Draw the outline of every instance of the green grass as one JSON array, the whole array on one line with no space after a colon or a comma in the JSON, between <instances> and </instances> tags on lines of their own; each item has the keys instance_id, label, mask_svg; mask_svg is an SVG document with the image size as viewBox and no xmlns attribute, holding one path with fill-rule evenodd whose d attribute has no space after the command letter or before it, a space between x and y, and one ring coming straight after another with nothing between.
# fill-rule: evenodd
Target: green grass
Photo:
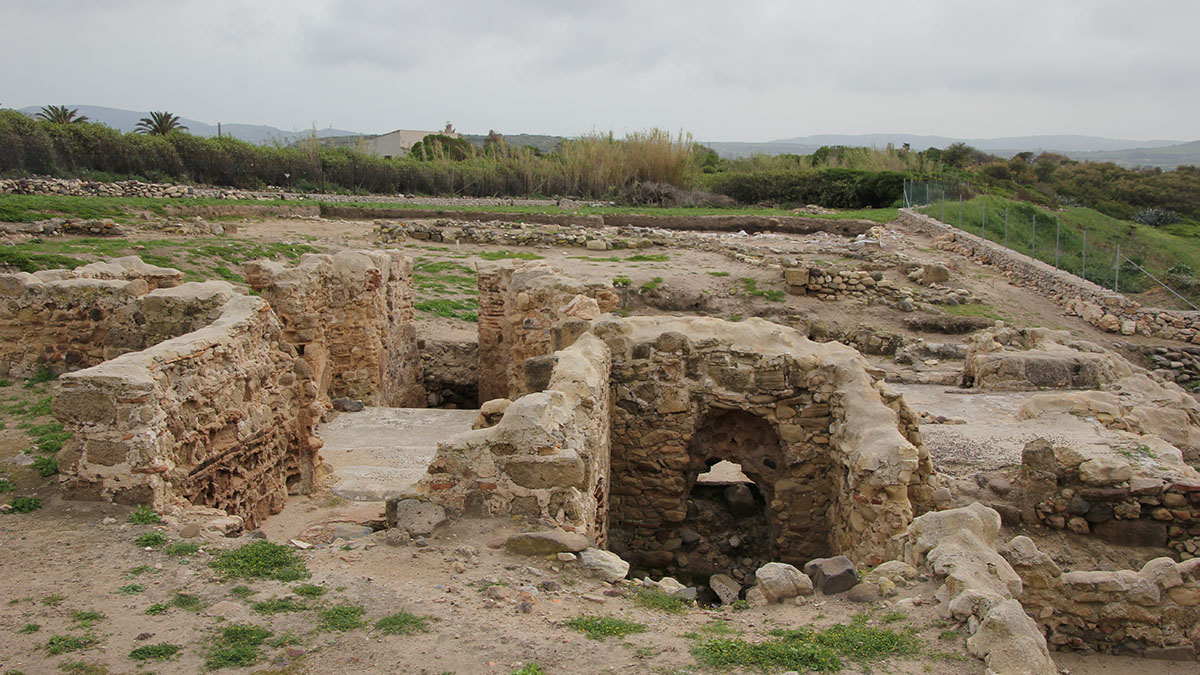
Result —
<instances>
[{"instance_id":1,"label":"green grass","mask_svg":"<svg viewBox=\"0 0 1200 675\"><path fill-rule=\"evenodd\" d=\"M129 658L137 661L166 660L174 657L182 650L181 646L168 643L158 643L160 644L147 645L133 649L129 654Z\"/></svg>"},{"instance_id":2,"label":"green grass","mask_svg":"<svg viewBox=\"0 0 1200 675\"><path fill-rule=\"evenodd\" d=\"M641 290L647 292L655 290L665 282L662 277L655 277L649 281L645 282L640 286Z\"/></svg>"},{"instance_id":3,"label":"green grass","mask_svg":"<svg viewBox=\"0 0 1200 675\"><path fill-rule=\"evenodd\" d=\"M374 625L376 629L383 633L391 635L404 635L429 631L428 618L402 611L379 619Z\"/></svg>"},{"instance_id":4,"label":"green grass","mask_svg":"<svg viewBox=\"0 0 1200 675\"><path fill-rule=\"evenodd\" d=\"M362 618L366 611L362 606L344 604L329 608L320 612L320 620L319 629L325 631L336 631L343 632L355 629L364 625Z\"/></svg>"},{"instance_id":5,"label":"green grass","mask_svg":"<svg viewBox=\"0 0 1200 675\"><path fill-rule=\"evenodd\" d=\"M244 585L239 585L230 589L230 594L240 598L245 599L255 594L257 592Z\"/></svg>"},{"instance_id":6,"label":"green grass","mask_svg":"<svg viewBox=\"0 0 1200 675\"><path fill-rule=\"evenodd\" d=\"M40 630L41 626L36 623L26 623L22 628L17 631L18 633L23 634L31 634Z\"/></svg>"},{"instance_id":7,"label":"green grass","mask_svg":"<svg viewBox=\"0 0 1200 675\"><path fill-rule=\"evenodd\" d=\"M865 615L858 615L848 624L839 624L818 632L806 627L788 630L778 629L770 631L768 639L756 642L738 638L719 637L699 640L692 648L693 655L701 664L723 670L736 666L761 670L788 670L834 672L841 670L843 658L864 663L871 663L894 657L909 656L919 652L920 644L911 629L899 631L867 625L870 619ZM889 616L882 617L884 622L889 622Z\"/></svg>"},{"instance_id":8,"label":"green grass","mask_svg":"<svg viewBox=\"0 0 1200 675\"><path fill-rule=\"evenodd\" d=\"M951 305L946 305L943 309L947 315L969 317L978 317L996 320L1008 320L1005 316L999 313L993 307L979 303L967 303L969 304Z\"/></svg>"},{"instance_id":9,"label":"green grass","mask_svg":"<svg viewBox=\"0 0 1200 675\"><path fill-rule=\"evenodd\" d=\"M483 259L491 261L510 259L528 260L539 260L545 257L531 252L523 251L519 251L515 252L506 250L499 250L501 251L481 252L473 254Z\"/></svg>"},{"instance_id":10,"label":"green grass","mask_svg":"<svg viewBox=\"0 0 1200 675\"><path fill-rule=\"evenodd\" d=\"M169 544L164 548L164 553L173 556L186 556L196 554L200 549L200 544L195 542L176 541Z\"/></svg>"},{"instance_id":11,"label":"green grass","mask_svg":"<svg viewBox=\"0 0 1200 675\"><path fill-rule=\"evenodd\" d=\"M136 524L153 524L161 522L161 516L155 512L147 504L141 504L129 515L128 522Z\"/></svg>"},{"instance_id":12,"label":"green grass","mask_svg":"<svg viewBox=\"0 0 1200 675\"><path fill-rule=\"evenodd\" d=\"M40 602L46 606L56 607L62 604L62 602L66 600L66 596L59 594L52 594L42 598Z\"/></svg>"},{"instance_id":13,"label":"green grass","mask_svg":"<svg viewBox=\"0 0 1200 675\"><path fill-rule=\"evenodd\" d=\"M629 287L632 282L628 276L620 275L613 278L611 282L614 287L620 288L625 287Z\"/></svg>"},{"instance_id":14,"label":"green grass","mask_svg":"<svg viewBox=\"0 0 1200 675\"><path fill-rule=\"evenodd\" d=\"M31 466L41 477L46 478L53 476L59 473L58 463L56 458L43 456L35 459Z\"/></svg>"},{"instance_id":15,"label":"green grass","mask_svg":"<svg viewBox=\"0 0 1200 675\"><path fill-rule=\"evenodd\" d=\"M631 634L646 632L648 626L644 624L611 617L588 615L581 615L567 621L565 625L569 628L585 634L590 639L602 641L609 637L624 637Z\"/></svg>"},{"instance_id":16,"label":"green grass","mask_svg":"<svg viewBox=\"0 0 1200 675\"><path fill-rule=\"evenodd\" d=\"M25 514L41 509L43 505L42 500L36 497L24 496L13 497L13 499L10 503L13 512Z\"/></svg>"},{"instance_id":17,"label":"green grass","mask_svg":"<svg viewBox=\"0 0 1200 675\"><path fill-rule=\"evenodd\" d=\"M234 667L245 667L253 665L259 661L258 649L268 637L272 635L271 631L256 625L232 625L224 628L210 639L205 659L205 667L210 670Z\"/></svg>"},{"instance_id":18,"label":"green grass","mask_svg":"<svg viewBox=\"0 0 1200 675\"><path fill-rule=\"evenodd\" d=\"M693 606L691 601L660 591L648 588L637 589L634 599L640 606L659 611L670 613L681 613L689 610Z\"/></svg>"},{"instance_id":19,"label":"green grass","mask_svg":"<svg viewBox=\"0 0 1200 675\"><path fill-rule=\"evenodd\" d=\"M39 425L33 425L26 427L26 432L33 440L39 453L50 454L58 452L66 441L70 439L71 433L67 431L61 423L52 422ZM45 412L49 414L48 405ZM41 410L33 410L38 413Z\"/></svg>"},{"instance_id":20,"label":"green grass","mask_svg":"<svg viewBox=\"0 0 1200 675\"><path fill-rule=\"evenodd\" d=\"M321 586L310 584L302 584L292 589L293 593L299 596L309 598L319 598L326 594L328 589Z\"/></svg>"},{"instance_id":21,"label":"green grass","mask_svg":"<svg viewBox=\"0 0 1200 675\"><path fill-rule=\"evenodd\" d=\"M529 663L516 670L512 671L512 675L546 675L545 671L536 663Z\"/></svg>"},{"instance_id":22,"label":"green grass","mask_svg":"<svg viewBox=\"0 0 1200 675\"><path fill-rule=\"evenodd\" d=\"M126 595L133 595L141 593L145 591L146 587L140 584L129 584L118 589L118 593Z\"/></svg>"},{"instance_id":23,"label":"green grass","mask_svg":"<svg viewBox=\"0 0 1200 675\"><path fill-rule=\"evenodd\" d=\"M742 286L742 294L755 297L763 297L772 302L782 302L785 297L785 292L775 289L759 289L757 286L757 279L746 277L740 279Z\"/></svg>"},{"instance_id":24,"label":"green grass","mask_svg":"<svg viewBox=\"0 0 1200 675\"><path fill-rule=\"evenodd\" d=\"M155 531L141 534L132 541L136 546L144 548L158 548L168 544L168 539L166 535L160 532Z\"/></svg>"},{"instance_id":25,"label":"green grass","mask_svg":"<svg viewBox=\"0 0 1200 675\"><path fill-rule=\"evenodd\" d=\"M290 597L281 598L273 597L271 599L252 603L251 608L256 612L262 614L274 614L288 612L304 611L310 608L306 605Z\"/></svg>"},{"instance_id":26,"label":"green grass","mask_svg":"<svg viewBox=\"0 0 1200 675\"><path fill-rule=\"evenodd\" d=\"M211 565L226 579L242 578L251 579L272 579L285 582L296 581L308 577L309 573L302 559L290 547L261 540L256 540L233 550L220 553Z\"/></svg>"},{"instance_id":27,"label":"green grass","mask_svg":"<svg viewBox=\"0 0 1200 675\"><path fill-rule=\"evenodd\" d=\"M147 608L145 612L148 615L160 615L166 612L170 606L165 603L154 603Z\"/></svg>"},{"instance_id":28,"label":"green grass","mask_svg":"<svg viewBox=\"0 0 1200 675\"><path fill-rule=\"evenodd\" d=\"M0 493L16 491L16 485L9 477L0 478Z\"/></svg>"},{"instance_id":29,"label":"green grass","mask_svg":"<svg viewBox=\"0 0 1200 675\"><path fill-rule=\"evenodd\" d=\"M707 274L714 277L728 277L731 273L727 271L708 271Z\"/></svg>"},{"instance_id":30,"label":"green grass","mask_svg":"<svg viewBox=\"0 0 1200 675\"><path fill-rule=\"evenodd\" d=\"M453 299L443 299L421 300L415 303L415 310L445 318L454 318L469 322L478 322L478 316L479 303L475 298Z\"/></svg>"},{"instance_id":31,"label":"green grass","mask_svg":"<svg viewBox=\"0 0 1200 675\"><path fill-rule=\"evenodd\" d=\"M198 611L204 607L203 601L197 596L180 592L176 592L169 603L170 606L187 611Z\"/></svg>"},{"instance_id":32,"label":"green grass","mask_svg":"<svg viewBox=\"0 0 1200 675\"><path fill-rule=\"evenodd\" d=\"M148 565L140 565L130 569L125 575L125 578L132 579L146 573L158 573L160 570Z\"/></svg>"},{"instance_id":33,"label":"green grass","mask_svg":"<svg viewBox=\"0 0 1200 675\"><path fill-rule=\"evenodd\" d=\"M70 635L55 635L50 638L44 646L47 652L52 655L56 655L60 654L89 648L98 644L99 639L91 635L78 636Z\"/></svg>"}]
</instances>

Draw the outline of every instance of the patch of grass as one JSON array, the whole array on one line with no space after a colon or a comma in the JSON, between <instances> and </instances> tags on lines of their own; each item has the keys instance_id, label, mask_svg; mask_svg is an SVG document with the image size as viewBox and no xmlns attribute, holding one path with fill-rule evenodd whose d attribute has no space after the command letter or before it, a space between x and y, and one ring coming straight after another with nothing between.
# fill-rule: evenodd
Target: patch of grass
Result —
<instances>
[{"instance_id":1,"label":"patch of grass","mask_svg":"<svg viewBox=\"0 0 1200 675\"><path fill-rule=\"evenodd\" d=\"M163 614L169 609L169 605L164 603L155 603L148 607L145 614L154 616Z\"/></svg>"},{"instance_id":2,"label":"patch of grass","mask_svg":"<svg viewBox=\"0 0 1200 675\"><path fill-rule=\"evenodd\" d=\"M195 542L176 541L169 544L164 548L164 552L168 555L175 556L186 556L196 554L200 549L200 544Z\"/></svg>"},{"instance_id":3,"label":"patch of grass","mask_svg":"<svg viewBox=\"0 0 1200 675\"><path fill-rule=\"evenodd\" d=\"M649 281L645 282L640 286L641 290L647 292L655 290L665 282L662 277L655 277Z\"/></svg>"},{"instance_id":4,"label":"patch of grass","mask_svg":"<svg viewBox=\"0 0 1200 675\"><path fill-rule=\"evenodd\" d=\"M5 477L0 479L0 493L7 492L16 491L16 485L9 478Z\"/></svg>"},{"instance_id":5,"label":"patch of grass","mask_svg":"<svg viewBox=\"0 0 1200 675\"><path fill-rule=\"evenodd\" d=\"M129 515L128 522L136 524L155 524L161 522L161 516L155 512L147 504L141 504Z\"/></svg>"},{"instance_id":6,"label":"patch of grass","mask_svg":"<svg viewBox=\"0 0 1200 675\"><path fill-rule=\"evenodd\" d=\"M227 579L240 578L252 579L257 578L272 579L285 582L296 581L308 577L309 573L302 559L290 547L262 540L257 540L232 550L223 552L212 562L212 566Z\"/></svg>"},{"instance_id":7,"label":"patch of grass","mask_svg":"<svg viewBox=\"0 0 1200 675\"><path fill-rule=\"evenodd\" d=\"M0 387L8 387L13 384L12 380L5 378L0 378Z\"/></svg>"},{"instance_id":8,"label":"patch of grass","mask_svg":"<svg viewBox=\"0 0 1200 675\"><path fill-rule=\"evenodd\" d=\"M253 665L259 661L258 649L268 637L272 635L271 631L256 625L232 625L224 628L216 635L211 638L205 661L205 667L210 670L232 667L244 667Z\"/></svg>"},{"instance_id":9,"label":"patch of grass","mask_svg":"<svg viewBox=\"0 0 1200 675\"><path fill-rule=\"evenodd\" d=\"M302 584L292 589L293 593L299 596L309 598L319 598L326 594L328 589L314 584Z\"/></svg>"},{"instance_id":10,"label":"patch of grass","mask_svg":"<svg viewBox=\"0 0 1200 675\"><path fill-rule=\"evenodd\" d=\"M917 652L920 646L919 642L910 630L899 631L868 626L865 622L857 619L849 624L841 624L833 626L818 633L814 639L820 644L833 649L850 658L860 661L874 661L884 657L910 655Z\"/></svg>"},{"instance_id":11,"label":"patch of grass","mask_svg":"<svg viewBox=\"0 0 1200 675\"><path fill-rule=\"evenodd\" d=\"M629 287L632 282L628 276L620 275L612 278L612 285L618 288Z\"/></svg>"},{"instance_id":12,"label":"patch of grass","mask_svg":"<svg viewBox=\"0 0 1200 675\"><path fill-rule=\"evenodd\" d=\"M893 610L879 617L879 621L886 624L905 620L909 617L904 612Z\"/></svg>"},{"instance_id":13,"label":"patch of grass","mask_svg":"<svg viewBox=\"0 0 1200 675\"><path fill-rule=\"evenodd\" d=\"M245 599L255 594L257 592L244 585L239 585L230 589L230 594L242 599Z\"/></svg>"},{"instance_id":14,"label":"patch of grass","mask_svg":"<svg viewBox=\"0 0 1200 675\"><path fill-rule=\"evenodd\" d=\"M233 283L241 284L246 282L245 281L244 277L230 269L224 265L216 265L211 270L212 275L217 278Z\"/></svg>"},{"instance_id":15,"label":"patch of grass","mask_svg":"<svg viewBox=\"0 0 1200 675\"><path fill-rule=\"evenodd\" d=\"M545 671L536 663L529 663L516 670L512 671L512 675L546 675Z\"/></svg>"},{"instance_id":16,"label":"patch of grass","mask_svg":"<svg viewBox=\"0 0 1200 675\"><path fill-rule=\"evenodd\" d=\"M53 476L59 473L58 461L55 457L42 456L35 459L31 466L41 477L46 478Z\"/></svg>"},{"instance_id":17,"label":"patch of grass","mask_svg":"<svg viewBox=\"0 0 1200 675\"><path fill-rule=\"evenodd\" d=\"M97 645L99 641L96 637L89 635L80 636L68 635L55 635L50 638L44 646L47 652L52 655L56 655L88 648Z\"/></svg>"},{"instance_id":18,"label":"patch of grass","mask_svg":"<svg viewBox=\"0 0 1200 675\"><path fill-rule=\"evenodd\" d=\"M993 308L987 305L980 303L967 303L969 304L951 305L947 305L943 307L945 314L953 316L980 317L995 320L1007 320L1005 316L999 313Z\"/></svg>"},{"instance_id":19,"label":"patch of grass","mask_svg":"<svg viewBox=\"0 0 1200 675\"><path fill-rule=\"evenodd\" d=\"M635 254L626 257L624 260L627 262L665 262L669 260L669 254Z\"/></svg>"},{"instance_id":20,"label":"patch of grass","mask_svg":"<svg viewBox=\"0 0 1200 675\"><path fill-rule=\"evenodd\" d=\"M954 630L946 629L939 632L939 640L948 641L957 641L960 637L959 633Z\"/></svg>"},{"instance_id":21,"label":"patch of grass","mask_svg":"<svg viewBox=\"0 0 1200 675\"><path fill-rule=\"evenodd\" d=\"M105 665L98 663L91 663L67 660L60 663L58 667L61 671L75 675L114 675Z\"/></svg>"},{"instance_id":22,"label":"patch of grass","mask_svg":"<svg viewBox=\"0 0 1200 675\"><path fill-rule=\"evenodd\" d=\"M132 595L141 593L145 591L145 586L140 584L129 584L118 589L119 594Z\"/></svg>"},{"instance_id":23,"label":"patch of grass","mask_svg":"<svg viewBox=\"0 0 1200 675\"><path fill-rule=\"evenodd\" d=\"M377 630L390 635L404 635L428 631L428 618L402 611L379 619L374 625Z\"/></svg>"},{"instance_id":24,"label":"patch of grass","mask_svg":"<svg viewBox=\"0 0 1200 675\"><path fill-rule=\"evenodd\" d=\"M750 609L750 605L748 601L739 598L730 604L731 611L736 612L746 611L746 610Z\"/></svg>"},{"instance_id":25,"label":"patch of grass","mask_svg":"<svg viewBox=\"0 0 1200 675\"><path fill-rule=\"evenodd\" d=\"M41 509L43 505L42 499L29 496L19 496L13 498L10 504L13 512L26 514Z\"/></svg>"},{"instance_id":26,"label":"patch of grass","mask_svg":"<svg viewBox=\"0 0 1200 675\"><path fill-rule=\"evenodd\" d=\"M52 454L58 452L66 441L70 439L71 433L67 431L61 423L52 422L44 424L29 426L26 431L32 438L38 452L45 454ZM40 412L39 408L35 405L30 412ZM49 414L49 410L44 414Z\"/></svg>"},{"instance_id":27,"label":"patch of grass","mask_svg":"<svg viewBox=\"0 0 1200 675\"><path fill-rule=\"evenodd\" d=\"M609 637L624 637L631 634L645 632L648 627L644 624L611 617L588 615L581 615L567 621L565 625L569 628L584 633L590 639L602 641Z\"/></svg>"},{"instance_id":28,"label":"patch of grass","mask_svg":"<svg viewBox=\"0 0 1200 675\"><path fill-rule=\"evenodd\" d=\"M478 314L479 304L477 299L473 298L453 299L440 298L419 301L415 303L415 310L428 313L445 318L452 318L474 323L478 321Z\"/></svg>"},{"instance_id":29,"label":"patch of grass","mask_svg":"<svg viewBox=\"0 0 1200 675\"><path fill-rule=\"evenodd\" d=\"M334 606L321 612L319 629L326 631L338 631L343 632L355 629L364 625L362 618L366 611L364 607L349 604Z\"/></svg>"},{"instance_id":30,"label":"patch of grass","mask_svg":"<svg viewBox=\"0 0 1200 675\"><path fill-rule=\"evenodd\" d=\"M80 610L73 612L72 619L78 628L88 628L105 619L105 615L101 612Z\"/></svg>"},{"instance_id":31,"label":"patch of grass","mask_svg":"<svg viewBox=\"0 0 1200 675\"><path fill-rule=\"evenodd\" d=\"M62 604L65 600L66 596L58 594L55 594L46 596L41 599L41 603L47 606L56 607Z\"/></svg>"},{"instance_id":32,"label":"patch of grass","mask_svg":"<svg viewBox=\"0 0 1200 675\"><path fill-rule=\"evenodd\" d=\"M740 638L711 638L697 643L691 650L694 657L701 663L712 668L727 669L736 666L766 670L787 670L827 672L840 670L843 664L837 654L831 649L801 638L788 639L784 638L773 639L758 643L750 642Z\"/></svg>"},{"instance_id":33,"label":"patch of grass","mask_svg":"<svg viewBox=\"0 0 1200 675\"><path fill-rule=\"evenodd\" d=\"M125 576L128 579L132 579L146 573L158 573L160 570L148 565L139 565L129 570Z\"/></svg>"},{"instance_id":34,"label":"patch of grass","mask_svg":"<svg viewBox=\"0 0 1200 675\"><path fill-rule=\"evenodd\" d=\"M155 531L144 533L136 537L133 541L136 546L144 548L158 548L168 544L168 539L166 535L160 532Z\"/></svg>"},{"instance_id":35,"label":"patch of grass","mask_svg":"<svg viewBox=\"0 0 1200 675\"><path fill-rule=\"evenodd\" d=\"M707 274L714 277L726 277L730 276L730 272L726 271L708 271Z\"/></svg>"},{"instance_id":36,"label":"patch of grass","mask_svg":"<svg viewBox=\"0 0 1200 675\"><path fill-rule=\"evenodd\" d=\"M22 628L17 631L20 634L30 634L39 631L41 627L38 623L26 623Z\"/></svg>"},{"instance_id":37,"label":"patch of grass","mask_svg":"<svg viewBox=\"0 0 1200 675\"><path fill-rule=\"evenodd\" d=\"M747 277L740 280L743 286L742 293L745 295L755 297L762 297L773 302L782 302L786 296L783 291L775 289L759 289L757 286L757 279Z\"/></svg>"},{"instance_id":38,"label":"patch of grass","mask_svg":"<svg viewBox=\"0 0 1200 675\"><path fill-rule=\"evenodd\" d=\"M180 592L176 592L169 603L172 606L187 611L198 611L203 608L204 604L202 600L197 596Z\"/></svg>"},{"instance_id":39,"label":"patch of grass","mask_svg":"<svg viewBox=\"0 0 1200 675\"><path fill-rule=\"evenodd\" d=\"M1157 459L1157 455L1153 452L1149 446L1142 444L1127 446L1116 448L1117 452L1127 458L1136 460L1145 459Z\"/></svg>"},{"instance_id":40,"label":"patch of grass","mask_svg":"<svg viewBox=\"0 0 1200 675\"><path fill-rule=\"evenodd\" d=\"M524 251L513 252L506 250L486 252L479 252L475 254L482 259L492 261L507 259L534 260L544 259L544 256Z\"/></svg>"},{"instance_id":41,"label":"patch of grass","mask_svg":"<svg viewBox=\"0 0 1200 675\"><path fill-rule=\"evenodd\" d=\"M691 601L660 591L648 588L640 588L636 593L633 599L640 605L649 609L670 613L681 613L691 609L692 605Z\"/></svg>"},{"instance_id":42,"label":"patch of grass","mask_svg":"<svg viewBox=\"0 0 1200 675\"><path fill-rule=\"evenodd\" d=\"M271 614L302 611L309 609L307 605L290 597L281 598L273 597L271 599L252 603L251 606L255 612L263 614Z\"/></svg>"},{"instance_id":43,"label":"patch of grass","mask_svg":"<svg viewBox=\"0 0 1200 675\"><path fill-rule=\"evenodd\" d=\"M160 644L147 645L133 649L129 654L129 658L137 661L166 660L175 656L182 650L181 646L169 643L158 643Z\"/></svg>"}]
</instances>

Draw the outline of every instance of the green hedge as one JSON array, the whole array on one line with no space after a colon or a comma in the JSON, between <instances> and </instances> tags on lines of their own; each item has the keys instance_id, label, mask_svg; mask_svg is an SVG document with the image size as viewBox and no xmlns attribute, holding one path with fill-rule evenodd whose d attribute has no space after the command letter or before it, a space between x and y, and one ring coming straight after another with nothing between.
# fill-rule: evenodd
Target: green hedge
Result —
<instances>
[{"instance_id":1,"label":"green hedge","mask_svg":"<svg viewBox=\"0 0 1200 675\"><path fill-rule=\"evenodd\" d=\"M726 195L744 204L770 203L779 204L815 204L831 208L887 207L892 205L902 196L905 174L897 172L875 172L849 169L831 168L812 170L781 170L708 174L702 178L703 186L710 191Z\"/></svg>"}]
</instances>

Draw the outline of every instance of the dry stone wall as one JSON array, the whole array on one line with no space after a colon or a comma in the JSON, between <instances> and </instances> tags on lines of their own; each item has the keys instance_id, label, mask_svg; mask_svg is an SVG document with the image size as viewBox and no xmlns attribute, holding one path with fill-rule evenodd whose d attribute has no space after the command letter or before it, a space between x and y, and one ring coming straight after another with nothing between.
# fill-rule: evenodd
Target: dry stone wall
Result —
<instances>
[{"instance_id":1,"label":"dry stone wall","mask_svg":"<svg viewBox=\"0 0 1200 675\"><path fill-rule=\"evenodd\" d=\"M552 520L564 529L585 535L602 547L607 538L610 409L609 380L611 360L604 342L587 334L559 353L546 389L520 397L506 408L498 425L468 432L440 445L422 480L415 486L415 494L443 506L451 512L490 515L519 515Z\"/></svg>"},{"instance_id":2,"label":"dry stone wall","mask_svg":"<svg viewBox=\"0 0 1200 675\"><path fill-rule=\"evenodd\" d=\"M244 266L247 282L267 300L283 324L283 340L301 355L322 397L359 399L369 404L402 407L423 407L426 399L415 332L411 262L396 250L380 251L344 251L333 254L306 254L297 266L291 268L269 261L251 261Z\"/></svg>"},{"instance_id":3,"label":"dry stone wall","mask_svg":"<svg viewBox=\"0 0 1200 675\"><path fill-rule=\"evenodd\" d=\"M173 506L205 505L242 517L250 528L281 508L288 492L302 492L312 487L319 441L312 432L322 410L297 391L313 385L303 382L294 349L280 341L280 324L263 298L234 294L230 286L215 322L194 331L61 377L53 413L73 435L58 458L64 470L66 494L72 498L109 500L127 504L147 503L160 510ZM193 289L191 283L175 292L177 304ZM210 299L211 282L193 290Z\"/></svg>"},{"instance_id":4,"label":"dry stone wall","mask_svg":"<svg viewBox=\"0 0 1200 675\"><path fill-rule=\"evenodd\" d=\"M481 402L497 398L515 398L540 388L530 385L527 367L542 369L541 373L533 373L533 379L543 386L551 364L541 357L547 357L556 349L554 329L562 321L569 319L591 320L617 307L619 299L608 284L583 284L542 263L503 265L481 268L478 274L479 304L479 397Z\"/></svg>"},{"instance_id":5,"label":"dry stone wall","mask_svg":"<svg viewBox=\"0 0 1200 675\"><path fill-rule=\"evenodd\" d=\"M1128 335L1138 334L1165 339L1200 344L1200 312L1146 308L1125 296L1012 250L908 209L900 209L900 223L935 237L939 248L954 251L999 269L1015 282L1025 285L1065 307L1068 312L1107 332Z\"/></svg>"},{"instance_id":6,"label":"dry stone wall","mask_svg":"<svg viewBox=\"0 0 1200 675\"><path fill-rule=\"evenodd\" d=\"M177 312L174 316L162 316L155 310L168 300L161 292L155 295L148 318L143 306L151 291L178 286L182 277L180 271L148 265L134 256L103 263L95 263L70 270L58 270L0 275L0 376L25 378L44 368L59 373L91 366L124 353L137 350L195 328L211 320L212 302L203 303L197 297L176 306Z\"/></svg>"}]
</instances>

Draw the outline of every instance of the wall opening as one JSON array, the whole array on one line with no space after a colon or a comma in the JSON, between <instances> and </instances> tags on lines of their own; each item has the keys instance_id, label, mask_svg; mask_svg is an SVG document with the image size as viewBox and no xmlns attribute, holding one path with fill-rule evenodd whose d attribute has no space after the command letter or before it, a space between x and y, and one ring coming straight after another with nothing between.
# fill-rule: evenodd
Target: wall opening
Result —
<instances>
[{"instance_id":1,"label":"wall opening","mask_svg":"<svg viewBox=\"0 0 1200 675\"><path fill-rule=\"evenodd\" d=\"M478 409L482 402L479 397L479 371L478 342L466 340L460 341L423 339L419 341L427 408Z\"/></svg>"}]
</instances>

